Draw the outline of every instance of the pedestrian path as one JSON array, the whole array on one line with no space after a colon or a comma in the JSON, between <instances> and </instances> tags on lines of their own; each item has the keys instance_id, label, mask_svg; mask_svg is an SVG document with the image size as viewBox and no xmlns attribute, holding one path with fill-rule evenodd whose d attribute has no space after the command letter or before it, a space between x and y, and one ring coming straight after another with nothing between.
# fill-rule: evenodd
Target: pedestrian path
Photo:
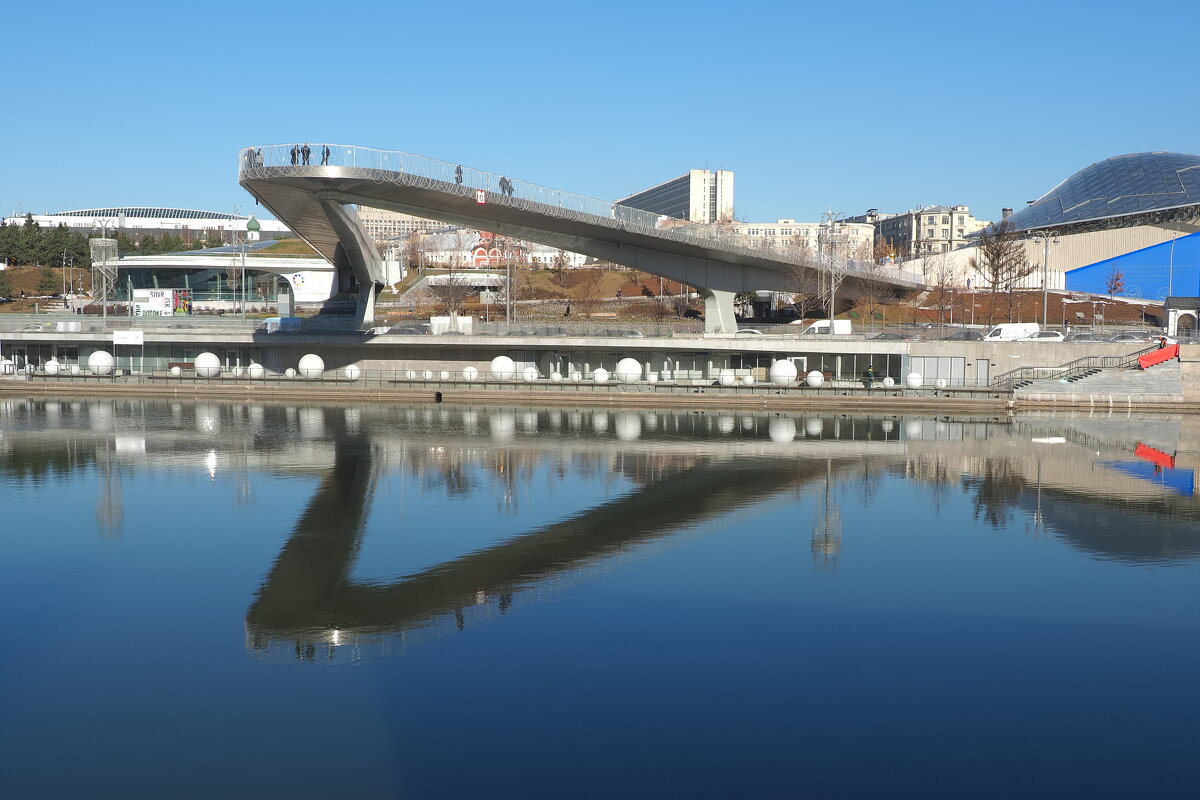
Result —
<instances>
[{"instance_id":1,"label":"pedestrian path","mask_svg":"<svg viewBox=\"0 0 1200 800\"><path fill-rule=\"evenodd\" d=\"M1043 379L1034 381L1014 391L1014 400L1033 403L1061 403L1095 405L1171 405L1183 402L1183 383L1179 360L1172 360L1144 370L1136 368L1099 370L1073 381L1062 379Z\"/></svg>"}]
</instances>

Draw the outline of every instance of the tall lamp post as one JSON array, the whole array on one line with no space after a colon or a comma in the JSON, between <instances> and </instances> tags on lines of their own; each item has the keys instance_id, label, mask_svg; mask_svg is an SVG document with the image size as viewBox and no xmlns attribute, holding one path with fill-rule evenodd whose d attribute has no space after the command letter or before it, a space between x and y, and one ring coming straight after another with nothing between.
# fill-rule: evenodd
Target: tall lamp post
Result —
<instances>
[{"instance_id":1,"label":"tall lamp post","mask_svg":"<svg viewBox=\"0 0 1200 800\"><path fill-rule=\"evenodd\" d=\"M1042 328L1046 328L1048 324L1048 265L1050 245L1059 243L1059 238L1055 231L1037 231L1032 236L1032 242L1043 244L1042 287L1043 301Z\"/></svg>"},{"instance_id":2,"label":"tall lamp post","mask_svg":"<svg viewBox=\"0 0 1200 800\"><path fill-rule=\"evenodd\" d=\"M248 240L251 234L257 234L261 229L261 225L253 215L248 220L246 227L246 235L242 242L241 253L241 275L240 286L242 295L241 310L241 318L244 323L246 319L247 290L246 281L246 252L248 245Z\"/></svg>"}]
</instances>

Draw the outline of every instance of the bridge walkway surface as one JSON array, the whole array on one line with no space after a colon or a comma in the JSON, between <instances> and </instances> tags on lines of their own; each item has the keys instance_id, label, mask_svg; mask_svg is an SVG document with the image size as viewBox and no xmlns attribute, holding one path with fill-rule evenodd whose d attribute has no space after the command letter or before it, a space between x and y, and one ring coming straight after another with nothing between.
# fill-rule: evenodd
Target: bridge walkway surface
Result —
<instances>
[{"instance_id":1,"label":"bridge walkway surface","mask_svg":"<svg viewBox=\"0 0 1200 800\"><path fill-rule=\"evenodd\" d=\"M371 320L378 287L384 283L383 265L374 244L348 207L359 205L401 212L545 244L645 271L698 288L706 302L706 326L710 332L733 332L737 328L733 313L733 297L736 292L761 290L794 291L803 279L824 280L835 274L849 295L865 286L885 284L907 292L924 288L918 275L887 267L841 259L797 259L789 254L745 246L733 232L721 226L699 226L665 218L652 213L414 154L342 145L328 145L329 157L317 156L322 163L298 163L290 144L245 148L239 159L239 180L242 186L340 270L343 290L356 282L360 289L359 318L364 325ZM317 145L312 154L323 154L325 145Z\"/></svg>"}]
</instances>

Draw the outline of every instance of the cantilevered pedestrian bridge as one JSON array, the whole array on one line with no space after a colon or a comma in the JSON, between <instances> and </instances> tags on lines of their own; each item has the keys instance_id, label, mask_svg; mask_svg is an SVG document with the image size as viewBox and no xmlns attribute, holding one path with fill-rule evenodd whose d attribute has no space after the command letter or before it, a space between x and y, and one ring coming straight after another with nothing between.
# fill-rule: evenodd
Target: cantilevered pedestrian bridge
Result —
<instances>
[{"instance_id":1,"label":"cantilevered pedestrian bridge","mask_svg":"<svg viewBox=\"0 0 1200 800\"><path fill-rule=\"evenodd\" d=\"M801 265L784 253L744 246L730 232L711 226L691 225L637 209L537 185L502 175L408 153L350 146L310 144L308 157L294 150L293 144L245 148L240 154L239 181L243 187L339 269L339 288L344 290L356 281L359 288L358 319L365 326L374 318L374 300L384 281L383 265L373 242L359 223L352 207L360 205L405 213L536 242L623 265L696 287L705 299L707 332L732 332L737 329L732 306L735 292L762 290L795 291L806 276L816 280L833 270L845 275L842 285L851 293L866 284L887 284L906 291L922 288L918 275L854 262L815 261Z\"/></svg>"}]
</instances>

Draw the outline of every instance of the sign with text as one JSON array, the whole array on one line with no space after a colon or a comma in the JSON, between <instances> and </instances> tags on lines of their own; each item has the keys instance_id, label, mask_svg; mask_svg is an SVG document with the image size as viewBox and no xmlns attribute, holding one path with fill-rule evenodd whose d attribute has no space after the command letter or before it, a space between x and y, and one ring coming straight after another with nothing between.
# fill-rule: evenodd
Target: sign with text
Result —
<instances>
[{"instance_id":1,"label":"sign with text","mask_svg":"<svg viewBox=\"0 0 1200 800\"><path fill-rule=\"evenodd\" d=\"M134 289L133 294L134 317L174 316L174 299L172 290L166 289Z\"/></svg>"},{"instance_id":2,"label":"sign with text","mask_svg":"<svg viewBox=\"0 0 1200 800\"><path fill-rule=\"evenodd\" d=\"M113 345L144 345L144 339L143 330L129 330L127 331L113 331Z\"/></svg>"},{"instance_id":3,"label":"sign with text","mask_svg":"<svg viewBox=\"0 0 1200 800\"><path fill-rule=\"evenodd\" d=\"M476 190L476 200L477 204L486 204L486 192L483 190Z\"/></svg>"}]
</instances>

